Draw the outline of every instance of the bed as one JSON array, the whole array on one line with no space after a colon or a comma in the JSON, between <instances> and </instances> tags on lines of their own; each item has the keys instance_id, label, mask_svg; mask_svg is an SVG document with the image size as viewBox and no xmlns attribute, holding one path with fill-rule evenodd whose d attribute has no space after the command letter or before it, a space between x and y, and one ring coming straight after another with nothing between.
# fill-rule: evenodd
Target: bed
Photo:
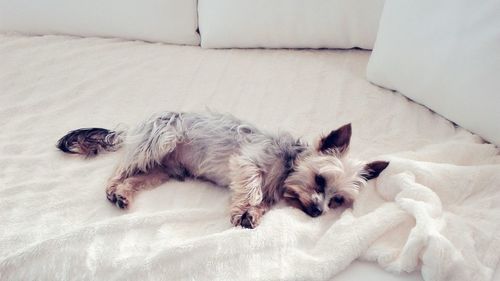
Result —
<instances>
[{"instance_id":1,"label":"bed","mask_svg":"<svg viewBox=\"0 0 500 281\"><path fill-rule=\"evenodd\" d=\"M491 280L497 267L500 251L500 158L498 148L397 93L377 87L364 78L370 52L361 50L207 50L192 46L177 46L111 39L0 34L0 181L0 280L7 280L291 280L423 280ZM288 206L278 205L267 214L258 228L251 230L233 227L228 220L228 190L201 182L168 182L157 188L140 194L129 211L120 210L106 200L104 186L120 156L119 152L88 159L62 153L55 148L56 140L70 130L82 127L132 127L153 113L167 110L184 111L214 111L230 113L268 130L286 130L309 141L345 123L352 122L351 156L366 160L383 159L391 161L390 168L365 188L353 208L342 212L338 210L313 219Z\"/></svg>"}]
</instances>

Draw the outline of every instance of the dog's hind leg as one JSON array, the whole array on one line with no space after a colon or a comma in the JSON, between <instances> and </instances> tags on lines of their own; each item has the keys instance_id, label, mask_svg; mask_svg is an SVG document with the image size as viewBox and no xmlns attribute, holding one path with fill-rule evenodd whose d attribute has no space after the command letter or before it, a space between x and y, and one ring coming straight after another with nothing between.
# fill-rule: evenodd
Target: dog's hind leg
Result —
<instances>
[{"instance_id":1,"label":"dog's hind leg","mask_svg":"<svg viewBox=\"0 0 500 281\"><path fill-rule=\"evenodd\" d=\"M113 203L118 207L124 209L128 208L137 192L144 189L148 189L153 188L161 184L169 179L168 175L165 171L160 168L155 168L146 173L142 173L131 176L124 179L111 179L106 190L106 194L109 201Z\"/></svg>"},{"instance_id":2,"label":"dog's hind leg","mask_svg":"<svg viewBox=\"0 0 500 281\"><path fill-rule=\"evenodd\" d=\"M127 208L131 202L136 192L141 189L150 188L160 184L168 179L169 177L166 171L161 171L162 163L166 157L176 149L178 143L182 140L183 134L182 121L177 113L167 113L152 118L140 126L130 137L127 141L127 149L126 154L110 180L106 189L107 198L121 208Z\"/></svg>"},{"instance_id":3,"label":"dog's hind leg","mask_svg":"<svg viewBox=\"0 0 500 281\"><path fill-rule=\"evenodd\" d=\"M139 173L146 173L151 169L160 165L166 156L171 153L176 149L178 143L182 142L184 135L184 131L182 119L178 113L168 112L161 115L152 117L140 126L128 136L126 144L126 152L125 156L118 167L115 173L115 177L119 177L124 179Z\"/></svg>"}]
</instances>

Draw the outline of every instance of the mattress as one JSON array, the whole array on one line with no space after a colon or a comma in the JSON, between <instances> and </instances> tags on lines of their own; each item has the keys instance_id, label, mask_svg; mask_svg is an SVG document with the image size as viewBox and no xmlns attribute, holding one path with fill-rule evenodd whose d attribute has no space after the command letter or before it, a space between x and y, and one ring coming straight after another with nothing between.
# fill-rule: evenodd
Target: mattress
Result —
<instances>
[{"instance_id":1,"label":"mattress","mask_svg":"<svg viewBox=\"0 0 500 281\"><path fill-rule=\"evenodd\" d=\"M346 280L358 279L383 280L446 280L432 265L446 259L437 255L430 258L438 233L456 252L440 249L454 258L450 263L458 273L463 261L469 264L476 280L490 280L498 262L499 238L498 216L500 160L498 149L436 114L396 93L379 88L366 81L365 70L370 52L359 50L208 50L200 48L108 39L49 36L28 37L12 34L0 35L0 222L0 279L5 280L117 280L157 279L172 280ZM258 229L250 230L230 226L228 210L229 191L200 181L168 182L157 188L141 193L128 211L120 210L106 200L104 189L107 180L120 158L120 152L104 154L90 160L62 153L55 148L56 140L70 130L82 127L132 127L154 113L168 111L214 111L230 113L269 131L286 130L309 141L345 123L353 123L350 156L365 160L388 159L392 162L387 171L363 190L352 210L330 212L317 218L309 218L299 210L280 204L267 213ZM422 245L414 255L410 254L414 230L426 222L412 212L411 199L391 196L399 186L410 185L413 189L425 185L425 192L437 196L442 207L426 220L445 223L432 235L420 240ZM473 240L459 240L449 226L470 227L469 221L477 221L477 225L466 232ZM449 182L457 186L455 193L463 194L461 204L451 205L447 190ZM465 182L474 189L461 189L459 182ZM435 206L424 198L419 206ZM447 183L436 185L444 177Z\"/></svg>"}]
</instances>

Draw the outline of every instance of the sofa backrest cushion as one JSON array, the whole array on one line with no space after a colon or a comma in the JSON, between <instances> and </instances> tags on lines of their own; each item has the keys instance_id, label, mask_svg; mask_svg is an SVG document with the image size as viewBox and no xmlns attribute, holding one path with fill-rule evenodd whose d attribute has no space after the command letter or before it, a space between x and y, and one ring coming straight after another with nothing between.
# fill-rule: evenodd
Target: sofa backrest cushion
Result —
<instances>
[{"instance_id":1,"label":"sofa backrest cushion","mask_svg":"<svg viewBox=\"0 0 500 281\"><path fill-rule=\"evenodd\" d=\"M345 48L359 47L366 49L372 49L376 36L380 16L383 8L384 0L258 0L199 0L198 10L200 31L202 39L201 45L205 48Z\"/></svg>"},{"instance_id":2,"label":"sofa backrest cushion","mask_svg":"<svg viewBox=\"0 0 500 281\"><path fill-rule=\"evenodd\" d=\"M86 0L82 1L64 0L0 0L0 31L15 31L23 33L36 35L47 34L64 34L80 36L117 37L128 39L181 44L199 45L199 36L197 32L197 23L196 0Z\"/></svg>"},{"instance_id":3,"label":"sofa backrest cushion","mask_svg":"<svg viewBox=\"0 0 500 281\"><path fill-rule=\"evenodd\" d=\"M490 142L500 145L500 1L496 0L471 1L467 0L418 0L387 0L381 20L379 32L367 69L367 76L369 80L380 86L398 91L411 99L424 105L461 126L478 134Z\"/></svg>"}]
</instances>

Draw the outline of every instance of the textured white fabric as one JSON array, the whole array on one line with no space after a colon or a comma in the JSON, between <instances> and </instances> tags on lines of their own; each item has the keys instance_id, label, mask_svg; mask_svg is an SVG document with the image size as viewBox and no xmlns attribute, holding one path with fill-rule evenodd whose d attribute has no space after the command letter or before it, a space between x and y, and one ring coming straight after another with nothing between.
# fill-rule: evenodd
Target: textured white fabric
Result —
<instances>
[{"instance_id":1,"label":"textured white fabric","mask_svg":"<svg viewBox=\"0 0 500 281\"><path fill-rule=\"evenodd\" d=\"M493 145L480 144L479 138L401 96L374 86L363 78L369 52L356 50L344 51L240 50L202 50L196 47L159 45L108 39L85 39L51 36L36 37L0 36L0 210L0 280L65 280L74 278L88 280L330 280L357 258L374 261L394 272L417 270L412 275L402 274L401 279L418 280L418 261L427 280L489 280L499 257L500 160ZM234 228L229 223L227 190L204 183L173 181L139 195L130 211L121 211L105 199L104 185L120 156L119 152L86 159L61 153L55 149L55 141L70 129L95 126L111 128L117 124L134 125L155 112L164 110L199 111L205 108L234 114L268 130L288 130L308 140L348 122L353 124L352 156L364 159L391 159L392 163L377 181L373 181L362 193L353 210L340 214L339 210L317 218L310 218L299 210L282 205L271 209L256 230ZM338 280L351 280L347 271L340 274ZM362 280L372 280L377 274L368 273Z\"/></svg>"},{"instance_id":2,"label":"textured white fabric","mask_svg":"<svg viewBox=\"0 0 500 281\"><path fill-rule=\"evenodd\" d=\"M403 0L388 0L385 6L375 47L368 66L367 75L369 80L384 87L396 90L433 110L456 123L482 136L487 140L500 145L500 12L500 1L496 0L471 1L465 0L442 0L438 1L426 0L419 1Z\"/></svg>"},{"instance_id":3,"label":"textured white fabric","mask_svg":"<svg viewBox=\"0 0 500 281\"><path fill-rule=\"evenodd\" d=\"M202 38L202 48L254 48L258 47L271 48L345 48L360 47L366 49L372 49L377 34L378 24L385 0L275 0L271 1L263 0L199 0L198 8L200 31Z\"/></svg>"},{"instance_id":4,"label":"textured white fabric","mask_svg":"<svg viewBox=\"0 0 500 281\"><path fill-rule=\"evenodd\" d=\"M37 1L33 0L0 0L0 31L15 31L28 34L66 34L80 36L114 37L146 41L195 45L199 45L199 36L197 32L197 5L196 0L89 0L81 1L53 0Z\"/></svg>"}]
</instances>

